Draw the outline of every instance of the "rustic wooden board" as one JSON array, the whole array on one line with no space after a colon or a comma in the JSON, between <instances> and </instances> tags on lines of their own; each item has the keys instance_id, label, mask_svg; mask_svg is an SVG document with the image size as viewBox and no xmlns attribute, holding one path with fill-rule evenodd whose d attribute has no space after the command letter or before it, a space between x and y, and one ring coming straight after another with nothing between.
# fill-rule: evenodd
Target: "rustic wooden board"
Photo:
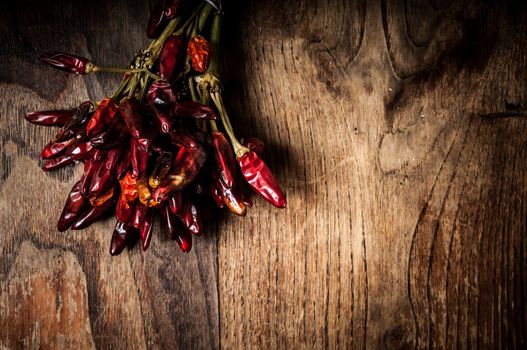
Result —
<instances>
[{"instance_id":1,"label":"rustic wooden board","mask_svg":"<svg viewBox=\"0 0 527 350\"><path fill-rule=\"evenodd\" d=\"M267 143L266 158L288 193L288 208L280 212L259 200L244 220L225 214L186 256L174 244L157 237L146 255L135 249L114 259L107 254L111 221L80 232L56 233L53 225L65 195L79 173L79 168L46 175L38 170L38 152L52 132L26 124L21 116L28 111L67 105L108 94L118 84L115 76L76 78L40 67L35 60L38 52L52 48L73 50L112 65L125 65L129 56L147 43L142 33L149 5L141 1L92 1L57 4L26 0L1 6L0 85L0 226L0 345L9 348L29 347L168 348L527 348L527 136L527 7L520 2L438 1L252 1L232 0L226 4L224 84L233 121L240 136L256 135Z\"/></svg>"}]
</instances>

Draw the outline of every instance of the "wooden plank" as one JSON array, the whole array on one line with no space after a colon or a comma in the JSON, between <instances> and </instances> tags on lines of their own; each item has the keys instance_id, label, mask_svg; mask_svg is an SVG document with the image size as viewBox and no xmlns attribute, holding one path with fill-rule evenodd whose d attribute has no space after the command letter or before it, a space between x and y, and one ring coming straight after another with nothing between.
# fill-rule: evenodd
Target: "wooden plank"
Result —
<instances>
[{"instance_id":1,"label":"wooden plank","mask_svg":"<svg viewBox=\"0 0 527 350\"><path fill-rule=\"evenodd\" d=\"M289 207L281 212L259 201L244 221L230 218L218 241L221 345L227 348L521 348L526 346L525 249L527 192L525 118L527 72L526 7L515 2L497 4L475 1L432 2L410 1L233 1L229 32L234 37L227 51L229 70L225 81L235 126L242 135L257 135L268 144L267 158L287 190Z\"/></svg>"},{"instance_id":2,"label":"wooden plank","mask_svg":"<svg viewBox=\"0 0 527 350\"><path fill-rule=\"evenodd\" d=\"M60 73L38 64L36 58L40 52L55 49L76 52L108 65L125 66L136 52L148 44L144 31L149 5L142 1L96 1L52 3L29 1L1 4L0 20L2 24L0 58L0 147L2 155L0 162L0 224L2 228L0 241L0 347L5 348L207 348L219 348L219 324L216 273L216 244L214 235L200 238L189 255L182 254L174 242L166 241L158 226L149 251L142 253L139 247L112 259L108 251L113 225L112 219L80 232L57 233L55 224L69 190L80 174L80 167L47 174L38 169L38 152L52 135L52 131L30 125L22 117L29 111L76 105L87 99L101 99L117 87L119 76L105 75L83 78Z\"/></svg>"}]
</instances>

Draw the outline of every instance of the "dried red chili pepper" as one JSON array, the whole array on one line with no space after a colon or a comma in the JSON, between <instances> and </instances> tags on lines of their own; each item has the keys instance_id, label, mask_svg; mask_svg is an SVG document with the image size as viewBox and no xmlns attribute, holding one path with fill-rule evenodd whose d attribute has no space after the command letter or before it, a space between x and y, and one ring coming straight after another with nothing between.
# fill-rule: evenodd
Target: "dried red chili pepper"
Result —
<instances>
[{"instance_id":1,"label":"dried red chili pepper","mask_svg":"<svg viewBox=\"0 0 527 350\"><path fill-rule=\"evenodd\" d=\"M190 59L193 69L198 72L203 73L207 71L212 53L212 49L210 45L206 39L202 36L196 35L191 38L188 44L187 53Z\"/></svg>"},{"instance_id":2,"label":"dried red chili pepper","mask_svg":"<svg viewBox=\"0 0 527 350\"><path fill-rule=\"evenodd\" d=\"M100 163L100 165L96 173L92 176L91 183L88 196L91 198L96 198L107 191L107 189L114 186L116 181L115 173L117 165L122 153L122 149L118 148L114 148L107 153L104 161Z\"/></svg>"},{"instance_id":3,"label":"dried red chili pepper","mask_svg":"<svg viewBox=\"0 0 527 350\"><path fill-rule=\"evenodd\" d=\"M210 107L194 101L180 101L175 103L174 115L178 117L189 117L198 119L215 120L217 119L217 115L215 111Z\"/></svg>"},{"instance_id":4,"label":"dried red chili pepper","mask_svg":"<svg viewBox=\"0 0 527 350\"><path fill-rule=\"evenodd\" d=\"M216 189L219 193L223 202L231 212L239 216L246 216L246 208L242 200L240 199L238 194L231 188L225 185L221 179L213 172L211 175L212 184Z\"/></svg>"},{"instance_id":5,"label":"dried red chili pepper","mask_svg":"<svg viewBox=\"0 0 527 350\"><path fill-rule=\"evenodd\" d=\"M198 208L191 201L187 199L184 205L181 209L177 215L187 230L196 235L200 235L202 228L202 222L200 214Z\"/></svg>"},{"instance_id":6,"label":"dried red chili pepper","mask_svg":"<svg viewBox=\"0 0 527 350\"><path fill-rule=\"evenodd\" d=\"M224 204L222 196L219 190L215 185L211 183L210 186L210 192L212 197L214 201L220 209L223 208L224 208L225 204Z\"/></svg>"},{"instance_id":7,"label":"dried red chili pepper","mask_svg":"<svg viewBox=\"0 0 527 350\"><path fill-rule=\"evenodd\" d=\"M143 251L147 250L150 244L154 217L154 211L152 208L148 208L145 216L141 225L139 229L141 244Z\"/></svg>"},{"instance_id":8,"label":"dried red chili pepper","mask_svg":"<svg viewBox=\"0 0 527 350\"><path fill-rule=\"evenodd\" d=\"M140 138L144 131L142 118L140 114L141 106L138 100L134 97L127 97L120 101L119 110L120 114L122 117L130 134L136 138Z\"/></svg>"},{"instance_id":9,"label":"dried red chili pepper","mask_svg":"<svg viewBox=\"0 0 527 350\"><path fill-rule=\"evenodd\" d=\"M251 187L263 198L272 204L279 208L285 208L286 204L285 196L278 183L265 163L258 156L254 151L250 151L237 158L242 174Z\"/></svg>"},{"instance_id":10,"label":"dried red chili pepper","mask_svg":"<svg viewBox=\"0 0 527 350\"><path fill-rule=\"evenodd\" d=\"M164 224L166 228L166 236L171 239L175 240L183 252L187 252L191 250L192 244L192 237L181 224L178 220L177 217L172 214L169 207L167 203L164 203L161 207L161 216L163 220Z\"/></svg>"},{"instance_id":11,"label":"dried red chili pepper","mask_svg":"<svg viewBox=\"0 0 527 350\"><path fill-rule=\"evenodd\" d=\"M264 149L264 143L260 140L256 138L252 137L253 138L247 138L244 143L244 145L261 157L263 155Z\"/></svg>"},{"instance_id":12,"label":"dried red chili pepper","mask_svg":"<svg viewBox=\"0 0 527 350\"><path fill-rule=\"evenodd\" d=\"M93 65L88 59L80 56L69 54L61 52L47 52L49 53L42 54L39 58L39 60L57 69L71 73L75 74L80 75L91 72Z\"/></svg>"},{"instance_id":13,"label":"dried red chili pepper","mask_svg":"<svg viewBox=\"0 0 527 350\"><path fill-rule=\"evenodd\" d=\"M80 181L75 184L71 190L62 212L58 221L57 227L60 232L67 230L75 221L84 208L87 206L87 203L81 194L81 183Z\"/></svg>"},{"instance_id":14,"label":"dried red chili pepper","mask_svg":"<svg viewBox=\"0 0 527 350\"><path fill-rule=\"evenodd\" d=\"M178 235L175 239L181 250L186 253L190 251L192 247L192 237L190 233L184 229L178 231Z\"/></svg>"},{"instance_id":15,"label":"dried red chili pepper","mask_svg":"<svg viewBox=\"0 0 527 350\"><path fill-rule=\"evenodd\" d=\"M106 151L96 150L90 159L86 160L84 168L84 173L80 181L81 183L81 193L83 196L87 196L89 192L92 179L97 172L101 164L104 160L106 155Z\"/></svg>"},{"instance_id":16,"label":"dried red chili pepper","mask_svg":"<svg viewBox=\"0 0 527 350\"><path fill-rule=\"evenodd\" d=\"M127 152L122 158L117 167L116 172L116 176L118 180L119 180L123 179L130 169L131 165L131 152Z\"/></svg>"},{"instance_id":17,"label":"dried red chili pepper","mask_svg":"<svg viewBox=\"0 0 527 350\"><path fill-rule=\"evenodd\" d=\"M151 138L131 138L130 141L131 156L132 174L137 178L141 178L146 171L149 152L149 147L151 142Z\"/></svg>"},{"instance_id":18,"label":"dried red chili pepper","mask_svg":"<svg viewBox=\"0 0 527 350\"><path fill-rule=\"evenodd\" d=\"M110 213L115 206L117 201L116 190L110 199L98 206L93 206L88 210L84 212L80 215L78 217L71 227L72 230L78 230L83 229L88 227L95 222L103 218Z\"/></svg>"},{"instance_id":19,"label":"dried red chili pepper","mask_svg":"<svg viewBox=\"0 0 527 350\"><path fill-rule=\"evenodd\" d=\"M178 215L181 210L183 206L183 193L179 191L176 191L178 192L174 192L168 199L167 202L171 212L174 215Z\"/></svg>"},{"instance_id":20,"label":"dried red chili pepper","mask_svg":"<svg viewBox=\"0 0 527 350\"><path fill-rule=\"evenodd\" d=\"M154 39L158 37L161 33L165 26L167 22L167 17L166 17L163 5L163 1L160 0L155 3L153 8L152 8L148 23L147 30L147 34L148 38Z\"/></svg>"},{"instance_id":21,"label":"dried red chili pepper","mask_svg":"<svg viewBox=\"0 0 527 350\"><path fill-rule=\"evenodd\" d=\"M65 156L59 156L59 157L52 159L47 160L43 163L42 168L43 170L47 172L47 171L56 170L68 165L74 163L74 161L71 157Z\"/></svg>"},{"instance_id":22,"label":"dried red chili pepper","mask_svg":"<svg viewBox=\"0 0 527 350\"><path fill-rule=\"evenodd\" d=\"M158 206L160 202L159 202L154 199L153 200L152 191L148 184L148 179L146 176L137 180L137 187L139 199L140 202L146 206L150 207L154 207Z\"/></svg>"},{"instance_id":23,"label":"dried red chili pepper","mask_svg":"<svg viewBox=\"0 0 527 350\"><path fill-rule=\"evenodd\" d=\"M179 11L178 11L181 7L184 1L180 0L165 0L164 3L164 13L167 19L173 19L177 15Z\"/></svg>"},{"instance_id":24,"label":"dried red chili pepper","mask_svg":"<svg viewBox=\"0 0 527 350\"><path fill-rule=\"evenodd\" d=\"M131 218L131 223L135 228L139 229L143 222L145 218L149 208L141 203L137 203L135 207L135 209L134 213Z\"/></svg>"},{"instance_id":25,"label":"dried red chili pepper","mask_svg":"<svg viewBox=\"0 0 527 350\"><path fill-rule=\"evenodd\" d=\"M157 156L154 168L152 171L148 182L150 187L153 189L157 188L159 185L161 180L166 176L170 169L172 164L173 157L172 153L168 152L162 152Z\"/></svg>"},{"instance_id":26,"label":"dried red chili pepper","mask_svg":"<svg viewBox=\"0 0 527 350\"><path fill-rule=\"evenodd\" d=\"M218 131L214 131L212 134L212 142L214 151L216 167L217 173L219 177L227 187L233 187L235 179L236 171L236 163L233 149L230 143L227 139L224 134Z\"/></svg>"},{"instance_id":27,"label":"dried red chili pepper","mask_svg":"<svg viewBox=\"0 0 527 350\"><path fill-rule=\"evenodd\" d=\"M128 140L130 135L123 119L121 115L117 114L110 122L103 131L98 134L98 135L91 138L90 142L94 147L105 150L108 150L124 143Z\"/></svg>"},{"instance_id":28,"label":"dried red chili pepper","mask_svg":"<svg viewBox=\"0 0 527 350\"><path fill-rule=\"evenodd\" d=\"M90 119L92 115L92 111L93 105L89 100L71 110L73 115L59 131L55 137L56 142L64 141L71 138L75 138L82 139L84 135L86 125Z\"/></svg>"},{"instance_id":29,"label":"dried red chili pepper","mask_svg":"<svg viewBox=\"0 0 527 350\"><path fill-rule=\"evenodd\" d=\"M126 246L128 241L132 235L135 231L135 228L133 226L123 222L117 221L113 233L110 248L110 254L113 256L119 255L123 251Z\"/></svg>"},{"instance_id":30,"label":"dried red chili pepper","mask_svg":"<svg viewBox=\"0 0 527 350\"><path fill-rule=\"evenodd\" d=\"M172 127L172 120L171 111L173 110L177 100L176 94L172 86L166 80L158 80L151 84L147 96L148 103L155 113L159 124L159 130L163 133L169 133Z\"/></svg>"},{"instance_id":31,"label":"dried red chili pepper","mask_svg":"<svg viewBox=\"0 0 527 350\"><path fill-rule=\"evenodd\" d=\"M181 63L184 57L184 45L183 41L179 35L172 35L167 38L165 42L162 50L159 57L159 73L161 77L167 81L172 81L175 76L176 69Z\"/></svg>"},{"instance_id":32,"label":"dried red chili pepper","mask_svg":"<svg viewBox=\"0 0 527 350\"><path fill-rule=\"evenodd\" d=\"M41 111L29 113L25 116L25 119L34 124L44 126L56 126L63 127L72 116L73 112L70 110L55 110L51 111Z\"/></svg>"},{"instance_id":33,"label":"dried red chili pepper","mask_svg":"<svg viewBox=\"0 0 527 350\"><path fill-rule=\"evenodd\" d=\"M100 133L110 122L114 118L118 111L117 105L113 99L109 98L104 98L99 104L93 115L88 123L86 127L86 135L90 138Z\"/></svg>"},{"instance_id":34,"label":"dried red chili pepper","mask_svg":"<svg viewBox=\"0 0 527 350\"><path fill-rule=\"evenodd\" d=\"M54 158L60 155L66 151L68 147L72 145L76 140L77 139L70 139L60 142L56 142L52 141L47 144L41 152L40 154L40 158L43 159L49 159Z\"/></svg>"}]
</instances>

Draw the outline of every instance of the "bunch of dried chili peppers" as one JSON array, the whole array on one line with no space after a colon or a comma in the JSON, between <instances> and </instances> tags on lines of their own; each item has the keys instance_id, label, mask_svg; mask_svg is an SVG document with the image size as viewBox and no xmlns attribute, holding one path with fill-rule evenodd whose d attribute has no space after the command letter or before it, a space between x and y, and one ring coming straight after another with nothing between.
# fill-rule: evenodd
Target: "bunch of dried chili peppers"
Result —
<instances>
[{"instance_id":1,"label":"bunch of dried chili peppers","mask_svg":"<svg viewBox=\"0 0 527 350\"><path fill-rule=\"evenodd\" d=\"M46 53L39 59L57 69L80 75L102 71L124 73L121 84L113 95L98 102L87 101L70 110L41 111L28 114L25 119L35 124L60 127L56 137L46 145L41 154L44 171L57 169L76 162L84 162L84 172L81 178L72 188L58 222L58 230L81 229L114 212L117 221L111 240L110 253L116 256L139 239L143 250L148 248L151 238L154 218L159 214L168 237L175 240L183 251L188 252L192 245L192 234L202 234L204 220L210 219L213 206L226 207L236 215L245 216L247 207L252 205L247 192L247 184L267 201L279 208L286 207L285 194L262 159L263 143L254 137L241 142L236 138L221 96L222 89L218 76L218 55L221 14L221 4L208 0L198 3L188 0L160 0L153 6L146 35L153 39L149 47L136 54L129 68L106 68L98 66L86 58L60 52Z\"/></svg>"}]
</instances>

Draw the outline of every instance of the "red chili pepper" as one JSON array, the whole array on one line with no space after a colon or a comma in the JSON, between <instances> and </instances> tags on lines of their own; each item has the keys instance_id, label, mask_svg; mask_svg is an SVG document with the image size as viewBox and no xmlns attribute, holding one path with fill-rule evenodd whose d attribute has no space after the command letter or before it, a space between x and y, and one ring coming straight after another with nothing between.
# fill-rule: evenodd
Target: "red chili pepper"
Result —
<instances>
[{"instance_id":1,"label":"red chili pepper","mask_svg":"<svg viewBox=\"0 0 527 350\"><path fill-rule=\"evenodd\" d=\"M167 202L171 212L174 215L178 215L181 210L182 210L183 204L183 195L181 191L176 191L178 192L174 192L168 199Z\"/></svg>"},{"instance_id":2,"label":"red chili pepper","mask_svg":"<svg viewBox=\"0 0 527 350\"><path fill-rule=\"evenodd\" d=\"M148 208L145 216L141 225L139 229L141 244L143 251L147 250L150 244L154 217L154 211L152 208Z\"/></svg>"},{"instance_id":3,"label":"red chili pepper","mask_svg":"<svg viewBox=\"0 0 527 350\"><path fill-rule=\"evenodd\" d=\"M200 235L202 228L202 222L200 214L198 209L191 201L187 200L177 215L187 230L196 235Z\"/></svg>"},{"instance_id":4,"label":"red chili pepper","mask_svg":"<svg viewBox=\"0 0 527 350\"><path fill-rule=\"evenodd\" d=\"M85 132L85 128L93 113L92 112L93 105L90 101L86 101L77 107L72 110L72 116L66 123L59 131L56 136L54 141L63 141L74 137L79 139L83 138Z\"/></svg>"},{"instance_id":5,"label":"red chili pepper","mask_svg":"<svg viewBox=\"0 0 527 350\"><path fill-rule=\"evenodd\" d=\"M166 176L170 169L172 164L173 158L172 153L168 152L159 153L156 159L154 168L151 172L148 183L151 188L154 189L158 187L162 179Z\"/></svg>"},{"instance_id":6,"label":"red chili pepper","mask_svg":"<svg viewBox=\"0 0 527 350\"><path fill-rule=\"evenodd\" d=\"M115 190L117 186L114 183L114 187L111 187L107 192L97 196L90 197L89 200L91 206L96 207L101 206L107 202L112 198L113 198Z\"/></svg>"},{"instance_id":7,"label":"red chili pepper","mask_svg":"<svg viewBox=\"0 0 527 350\"><path fill-rule=\"evenodd\" d=\"M229 187L225 185L221 179L213 172L211 175L212 184L217 190L221 196L223 202L231 212L239 216L246 216L246 208L243 202L239 197L238 193L235 193L234 189Z\"/></svg>"},{"instance_id":8,"label":"red chili pepper","mask_svg":"<svg viewBox=\"0 0 527 350\"><path fill-rule=\"evenodd\" d=\"M143 133L143 123L142 118L140 114L141 106L138 100L134 97L127 97L120 101L119 110L120 114L122 117L130 134L134 137L139 138Z\"/></svg>"},{"instance_id":9,"label":"red chili pepper","mask_svg":"<svg viewBox=\"0 0 527 350\"><path fill-rule=\"evenodd\" d=\"M151 142L151 138L141 138L139 139L135 138L131 138L130 141L131 156L132 172L133 176L137 178L143 177L146 171L149 152L149 147Z\"/></svg>"},{"instance_id":10,"label":"red chili pepper","mask_svg":"<svg viewBox=\"0 0 527 350\"><path fill-rule=\"evenodd\" d=\"M237 159L242 173L244 177L249 184L259 195L272 204L280 208L285 208L286 204L285 196L278 183L267 166L258 156L254 151L249 151Z\"/></svg>"},{"instance_id":11,"label":"red chili pepper","mask_svg":"<svg viewBox=\"0 0 527 350\"><path fill-rule=\"evenodd\" d=\"M171 35L166 39L162 50L159 57L159 73L162 78L168 81L172 81L175 76L176 69L181 63L184 56L184 45L183 41L179 35Z\"/></svg>"},{"instance_id":12,"label":"red chili pepper","mask_svg":"<svg viewBox=\"0 0 527 350\"><path fill-rule=\"evenodd\" d=\"M157 38L161 33L165 26L167 22L167 18L165 14L162 0L160 0L155 3L150 15L147 28L147 34L148 38L153 39Z\"/></svg>"},{"instance_id":13,"label":"red chili pepper","mask_svg":"<svg viewBox=\"0 0 527 350\"><path fill-rule=\"evenodd\" d=\"M101 164L104 160L106 156L106 152L104 151L96 150L90 159L86 160L84 168L84 173L80 180L81 184L81 193L83 196L87 196L89 192L92 179L97 172Z\"/></svg>"},{"instance_id":14,"label":"red chili pepper","mask_svg":"<svg viewBox=\"0 0 527 350\"><path fill-rule=\"evenodd\" d=\"M225 204L224 204L222 196L219 190L215 185L211 183L210 186L210 192L212 197L214 201L220 209L223 208L224 208Z\"/></svg>"},{"instance_id":15,"label":"red chili pepper","mask_svg":"<svg viewBox=\"0 0 527 350\"><path fill-rule=\"evenodd\" d=\"M256 138L252 137L253 138L247 138L244 143L244 145L261 157L263 155L264 149L264 143L260 140Z\"/></svg>"},{"instance_id":16,"label":"red chili pepper","mask_svg":"<svg viewBox=\"0 0 527 350\"><path fill-rule=\"evenodd\" d=\"M110 122L114 118L118 111L117 105L113 99L109 98L104 98L100 103L86 127L86 135L90 138L100 133Z\"/></svg>"},{"instance_id":17,"label":"red chili pepper","mask_svg":"<svg viewBox=\"0 0 527 350\"><path fill-rule=\"evenodd\" d=\"M43 163L42 168L45 172L49 171L56 170L68 165L74 163L74 161L71 157L65 156L59 156L59 157L52 159L47 160Z\"/></svg>"},{"instance_id":18,"label":"red chili pepper","mask_svg":"<svg viewBox=\"0 0 527 350\"><path fill-rule=\"evenodd\" d=\"M84 212L80 215L78 217L71 227L72 230L78 230L83 229L88 227L95 222L109 214L115 206L117 201L116 191L112 191L112 197L108 200L98 206L93 206L88 210Z\"/></svg>"},{"instance_id":19,"label":"red chili pepper","mask_svg":"<svg viewBox=\"0 0 527 350\"><path fill-rule=\"evenodd\" d=\"M131 236L135 232L135 228L131 225L118 221L117 221L112 237L110 248L110 254L113 256L119 255L124 249Z\"/></svg>"},{"instance_id":20,"label":"red chili pepper","mask_svg":"<svg viewBox=\"0 0 527 350\"><path fill-rule=\"evenodd\" d=\"M145 218L149 208L141 203L137 203L135 207L134 213L131 217L130 221L133 226L138 229L139 229L143 222Z\"/></svg>"},{"instance_id":21,"label":"red chili pepper","mask_svg":"<svg viewBox=\"0 0 527 350\"><path fill-rule=\"evenodd\" d=\"M174 112L175 116L180 117L190 117L200 119L213 120L217 120L217 115L215 111L209 106L193 101L182 101L175 103L175 107Z\"/></svg>"},{"instance_id":22,"label":"red chili pepper","mask_svg":"<svg viewBox=\"0 0 527 350\"><path fill-rule=\"evenodd\" d=\"M151 84L147 95L147 99L150 106L155 112L159 125L159 130L165 134L169 133L172 127L172 110L173 110L177 100L176 94L172 86L166 80L158 80Z\"/></svg>"},{"instance_id":23,"label":"red chili pepper","mask_svg":"<svg viewBox=\"0 0 527 350\"><path fill-rule=\"evenodd\" d=\"M41 152L40 154L40 158L43 159L49 159L54 158L60 155L66 151L68 147L72 145L76 140L77 139L68 139L68 140L60 142L56 142L52 141L47 144Z\"/></svg>"},{"instance_id":24,"label":"red chili pepper","mask_svg":"<svg viewBox=\"0 0 527 350\"><path fill-rule=\"evenodd\" d=\"M98 135L91 138L90 142L94 147L105 150L108 150L115 147L120 145L128 141L130 135L123 119L121 115L117 114L110 122L103 131L98 134Z\"/></svg>"},{"instance_id":25,"label":"red chili pepper","mask_svg":"<svg viewBox=\"0 0 527 350\"><path fill-rule=\"evenodd\" d=\"M118 180L122 180L126 174L127 174L130 169L131 165L131 152L127 152L122 158L117 167L116 172L116 176Z\"/></svg>"},{"instance_id":26,"label":"red chili pepper","mask_svg":"<svg viewBox=\"0 0 527 350\"><path fill-rule=\"evenodd\" d=\"M183 252L187 252L191 250L192 244L192 237L181 224L175 216L171 212L169 207L167 203L164 203L161 208L161 218L162 218L166 228L166 236L171 239L175 239L180 248Z\"/></svg>"},{"instance_id":27,"label":"red chili pepper","mask_svg":"<svg viewBox=\"0 0 527 350\"><path fill-rule=\"evenodd\" d=\"M43 164L42 169L45 171L55 170L72 163L76 160L83 160L91 158L93 152L93 148L89 142L82 142L73 144L66 149L65 154L48 160Z\"/></svg>"},{"instance_id":28,"label":"red chili pepper","mask_svg":"<svg viewBox=\"0 0 527 350\"><path fill-rule=\"evenodd\" d=\"M107 152L105 159L101 162L99 167L96 173L92 178L88 196L91 198L96 198L107 191L110 186L114 187L116 180L115 173L117 165L122 153L122 149L118 148L115 148Z\"/></svg>"},{"instance_id":29,"label":"red chili pepper","mask_svg":"<svg viewBox=\"0 0 527 350\"><path fill-rule=\"evenodd\" d=\"M80 75L91 72L90 71L92 63L86 58L79 56L65 53L61 52L51 52L43 54L39 57L39 60L57 69L76 74Z\"/></svg>"},{"instance_id":30,"label":"red chili pepper","mask_svg":"<svg viewBox=\"0 0 527 350\"><path fill-rule=\"evenodd\" d=\"M192 66L194 70L201 73L205 73L209 67L210 57L212 53L212 49L210 45L204 37L198 35L192 37L189 42L187 49L187 53L191 61Z\"/></svg>"},{"instance_id":31,"label":"red chili pepper","mask_svg":"<svg viewBox=\"0 0 527 350\"><path fill-rule=\"evenodd\" d=\"M26 120L34 124L44 126L56 126L63 127L72 116L73 112L70 110L56 110L52 111L39 111L30 113L25 116Z\"/></svg>"},{"instance_id":32,"label":"red chili pepper","mask_svg":"<svg viewBox=\"0 0 527 350\"><path fill-rule=\"evenodd\" d=\"M234 153L233 149L231 145L223 133L215 130L212 134L212 142L214 151L216 167L217 173L219 177L227 187L232 187L234 186L236 171L236 165Z\"/></svg>"},{"instance_id":33,"label":"red chili pepper","mask_svg":"<svg viewBox=\"0 0 527 350\"><path fill-rule=\"evenodd\" d=\"M81 194L81 183L80 181L75 184L71 190L62 212L60 217L58 221L57 227L60 232L67 230L75 221L79 215L83 210L86 207L87 203Z\"/></svg>"},{"instance_id":34,"label":"red chili pepper","mask_svg":"<svg viewBox=\"0 0 527 350\"><path fill-rule=\"evenodd\" d=\"M167 19L173 19L177 15L179 11L177 11L181 8L183 1L181 0L165 0L164 3L164 13Z\"/></svg>"}]
</instances>

